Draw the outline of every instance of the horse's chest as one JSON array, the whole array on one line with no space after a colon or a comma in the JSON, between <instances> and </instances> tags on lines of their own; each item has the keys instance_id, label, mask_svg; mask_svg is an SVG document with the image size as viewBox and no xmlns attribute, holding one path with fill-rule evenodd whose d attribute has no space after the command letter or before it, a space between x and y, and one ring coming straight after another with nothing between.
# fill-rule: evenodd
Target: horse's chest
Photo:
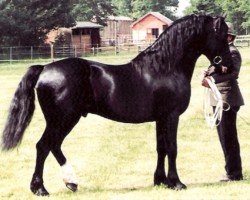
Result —
<instances>
[{"instance_id":1,"label":"horse's chest","mask_svg":"<svg viewBox=\"0 0 250 200\"><path fill-rule=\"evenodd\" d=\"M154 86L154 107L157 113L168 113L174 111L178 112L179 113L183 113L186 109L189 103L190 97L190 83L186 81L180 76L172 76L165 79L157 81L156 82Z\"/></svg>"}]
</instances>

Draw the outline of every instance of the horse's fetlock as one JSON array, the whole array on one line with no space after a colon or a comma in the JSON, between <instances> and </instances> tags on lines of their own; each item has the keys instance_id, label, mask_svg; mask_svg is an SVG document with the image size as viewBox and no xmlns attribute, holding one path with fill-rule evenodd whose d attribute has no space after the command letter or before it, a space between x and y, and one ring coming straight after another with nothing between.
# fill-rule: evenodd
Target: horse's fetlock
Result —
<instances>
[{"instance_id":1,"label":"horse's fetlock","mask_svg":"<svg viewBox=\"0 0 250 200\"><path fill-rule=\"evenodd\" d=\"M43 179L37 176L33 176L30 186L30 189L35 195L40 196L48 196L49 194L45 188L43 184Z\"/></svg>"}]
</instances>

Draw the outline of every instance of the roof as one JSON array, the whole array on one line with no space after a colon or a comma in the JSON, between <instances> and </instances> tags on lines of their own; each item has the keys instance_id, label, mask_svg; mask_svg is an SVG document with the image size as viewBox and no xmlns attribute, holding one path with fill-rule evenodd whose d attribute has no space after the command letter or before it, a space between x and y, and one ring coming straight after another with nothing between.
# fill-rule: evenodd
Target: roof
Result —
<instances>
[{"instance_id":1,"label":"roof","mask_svg":"<svg viewBox=\"0 0 250 200\"><path fill-rule=\"evenodd\" d=\"M150 15L152 15L159 19L161 21L169 25L172 24L173 21L165 16L158 12L150 12L146 14L137 20L133 23L132 22L131 27L135 26L135 25L145 18Z\"/></svg>"},{"instance_id":2,"label":"roof","mask_svg":"<svg viewBox=\"0 0 250 200\"><path fill-rule=\"evenodd\" d=\"M110 16L109 15L108 20L124 21L132 21L134 20L129 17L125 16Z\"/></svg>"},{"instance_id":3,"label":"roof","mask_svg":"<svg viewBox=\"0 0 250 200\"><path fill-rule=\"evenodd\" d=\"M76 22L76 26L75 26L71 29L84 28L102 28L103 26L92 22L86 21L78 21L80 22Z\"/></svg>"}]
</instances>

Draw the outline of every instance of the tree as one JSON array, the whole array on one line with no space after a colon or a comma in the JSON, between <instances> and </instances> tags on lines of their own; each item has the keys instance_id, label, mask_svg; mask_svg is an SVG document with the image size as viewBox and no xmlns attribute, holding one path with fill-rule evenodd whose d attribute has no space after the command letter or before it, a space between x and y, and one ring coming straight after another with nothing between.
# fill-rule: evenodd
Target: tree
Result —
<instances>
[{"instance_id":1,"label":"tree","mask_svg":"<svg viewBox=\"0 0 250 200\"><path fill-rule=\"evenodd\" d=\"M174 12L176 9L178 5L178 0L112 0L113 4L117 6L118 10L117 8L116 14L121 15L129 16L135 19L136 19L144 15L149 12L153 11L154 12L159 12L167 17L172 18L170 19L175 19Z\"/></svg>"},{"instance_id":2,"label":"tree","mask_svg":"<svg viewBox=\"0 0 250 200\"><path fill-rule=\"evenodd\" d=\"M56 0L52 1L46 0L11 0L7 1L2 1L0 4L0 40L1 44L8 45L36 45L43 44L47 34L50 30L55 29L59 27L68 27L74 25L74 21L70 13L71 8L69 2L66 0Z\"/></svg>"},{"instance_id":3,"label":"tree","mask_svg":"<svg viewBox=\"0 0 250 200\"><path fill-rule=\"evenodd\" d=\"M133 10L134 18L136 18L140 17L145 14L152 11L155 12L159 12L165 16L171 18L171 19L175 19L174 12L177 8L179 1L177 0L134 0L132 6L133 4Z\"/></svg>"},{"instance_id":4,"label":"tree","mask_svg":"<svg viewBox=\"0 0 250 200\"><path fill-rule=\"evenodd\" d=\"M242 22L242 27L248 29L246 28L250 29L250 5L249 0L241 0L240 3L240 10L241 10L245 13L244 15L244 19L245 19L243 23Z\"/></svg>"},{"instance_id":5,"label":"tree","mask_svg":"<svg viewBox=\"0 0 250 200\"><path fill-rule=\"evenodd\" d=\"M121 15L126 16L133 17L133 1L135 0L112 0L113 6L114 4L117 8L116 11L115 11L117 15Z\"/></svg>"},{"instance_id":6,"label":"tree","mask_svg":"<svg viewBox=\"0 0 250 200\"><path fill-rule=\"evenodd\" d=\"M200 11L203 10L210 14L215 15L222 14L220 13L225 13L228 15L227 16L226 20L232 23L237 34L245 34L246 31L244 29L250 28L250 7L249 0L222 0L224 1L216 0L191 0L190 2L191 6L185 10L185 14L190 14L196 11Z\"/></svg>"},{"instance_id":7,"label":"tree","mask_svg":"<svg viewBox=\"0 0 250 200\"><path fill-rule=\"evenodd\" d=\"M75 4L72 12L74 17L76 20L77 21L81 21L86 20L91 21L95 21L99 24L104 25L106 25L106 21L108 16L110 15L114 15L115 13L116 7L113 5L111 0L105 0L107 1L99 0L79 0L78 3Z\"/></svg>"},{"instance_id":8,"label":"tree","mask_svg":"<svg viewBox=\"0 0 250 200\"><path fill-rule=\"evenodd\" d=\"M250 28L250 7L249 0L225 0L223 4L223 8L227 11L227 20L233 23L234 27L234 28L238 34L245 34L245 30L244 29Z\"/></svg>"},{"instance_id":9,"label":"tree","mask_svg":"<svg viewBox=\"0 0 250 200\"><path fill-rule=\"evenodd\" d=\"M192 13L204 11L206 14L210 14L215 16L223 13L223 9L220 3L222 1L214 0L191 0L190 3L190 7L189 7L185 10L185 14L192 14Z\"/></svg>"}]
</instances>

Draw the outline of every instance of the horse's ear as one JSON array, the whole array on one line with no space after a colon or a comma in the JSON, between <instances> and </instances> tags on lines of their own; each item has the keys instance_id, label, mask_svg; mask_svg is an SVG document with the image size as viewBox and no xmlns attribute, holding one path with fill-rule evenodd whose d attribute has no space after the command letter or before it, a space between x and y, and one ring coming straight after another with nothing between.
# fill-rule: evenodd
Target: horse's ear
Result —
<instances>
[{"instance_id":1,"label":"horse's ear","mask_svg":"<svg viewBox=\"0 0 250 200\"><path fill-rule=\"evenodd\" d=\"M207 14L205 10L200 10L199 13L202 17L203 16L208 15L208 12Z\"/></svg>"},{"instance_id":2,"label":"horse's ear","mask_svg":"<svg viewBox=\"0 0 250 200\"><path fill-rule=\"evenodd\" d=\"M215 18L214 18L213 22L213 26L215 33L218 33L220 30L221 25L222 21L222 18L221 17L217 17Z\"/></svg>"},{"instance_id":3,"label":"horse's ear","mask_svg":"<svg viewBox=\"0 0 250 200\"><path fill-rule=\"evenodd\" d=\"M227 13L224 13L221 15L223 19L226 19L227 15Z\"/></svg>"}]
</instances>

